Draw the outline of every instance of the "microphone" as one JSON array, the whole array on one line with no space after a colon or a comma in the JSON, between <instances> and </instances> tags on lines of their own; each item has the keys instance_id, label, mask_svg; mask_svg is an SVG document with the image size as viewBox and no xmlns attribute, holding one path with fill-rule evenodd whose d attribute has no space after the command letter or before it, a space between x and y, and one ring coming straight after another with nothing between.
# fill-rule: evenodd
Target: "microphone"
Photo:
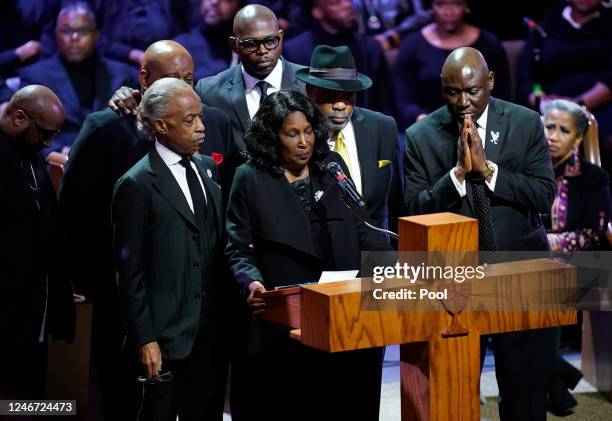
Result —
<instances>
[{"instance_id":1,"label":"microphone","mask_svg":"<svg viewBox=\"0 0 612 421\"><path fill-rule=\"evenodd\" d=\"M326 166L326 171L332 175L336 180L340 188L345 195L357 209L363 208L366 204L363 198L357 190L355 186L351 180L347 177L338 163L331 161Z\"/></svg>"},{"instance_id":2,"label":"microphone","mask_svg":"<svg viewBox=\"0 0 612 421\"><path fill-rule=\"evenodd\" d=\"M546 31L533 20L527 17L523 17L523 23L531 32L536 33L543 38L547 38L548 35L547 35Z\"/></svg>"}]
</instances>

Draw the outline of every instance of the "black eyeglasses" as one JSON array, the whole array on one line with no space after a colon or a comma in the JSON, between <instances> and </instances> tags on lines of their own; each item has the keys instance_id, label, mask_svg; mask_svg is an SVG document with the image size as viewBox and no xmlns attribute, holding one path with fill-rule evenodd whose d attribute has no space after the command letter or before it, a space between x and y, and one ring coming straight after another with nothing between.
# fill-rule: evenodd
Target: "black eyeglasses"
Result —
<instances>
[{"instance_id":1,"label":"black eyeglasses","mask_svg":"<svg viewBox=\"0 0 612 421\"><path fill-rule=\"evenodd\" d=\"M35 127L37 131L39 137L39 141L50 140L57 136L60 132L60 130L55 130L45 129L39 126L36 122L25 110L21 109L21 110L27 118L31 120Z\"/></svg>"},{"instance_id":2,"label":"black eyeglasses","mask_svg":"<svg viewBox=\"0 0 612 421\"><path fill-rule=\"evenodd\" d=\"M59 28L56 30L60 35L65 36L72 36L75 34L79 36L79 37L83 37L88 35L96 31L96 28L78 28L74 29L68 28Z\"/></svg>"},{"instance_id":3,"label":"black eyeglasses","mask_svg":"<svg viewBox=\"0 0 612 421\"><path fill-rule=\"evenodd\" d=\"M253 53L259 50L259 48L262 44L268 51L275 49L279 46L280 42L280 36L277 35L264 38L259 40L255 39L248 39L242 40L237 37L231 37L231 39L236 40L242 49L248 53Z\"/></svg>"},{"instance_id":4,"label":"black eyeglasses","mask_svg":"<svg viewBox=\"0 0 612 421\"><path fill-rule=\"evenodd\" d=\"M168 382L172 380L174 378L173 377L170 371L161 374L157 376L149 378L143 376L139 376L138 378L138 382L142 384L149 385L160 383Z\"/></svg>"}]
</instances>

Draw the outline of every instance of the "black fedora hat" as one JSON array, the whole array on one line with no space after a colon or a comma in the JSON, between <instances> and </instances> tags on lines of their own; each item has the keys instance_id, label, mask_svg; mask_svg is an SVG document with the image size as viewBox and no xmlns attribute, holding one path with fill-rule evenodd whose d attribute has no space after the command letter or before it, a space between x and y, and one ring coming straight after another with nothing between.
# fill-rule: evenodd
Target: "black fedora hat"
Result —
<instances>
[{"instance_id":1,"label":"black fedora hat","mask_svg":"<svg viewBox=\"0 0 612 421\"><path fill-rule=\"evenodd\" d=\"M345 46L332 47L327 45L318 45L312 54L310 67L299 69L296 73L296 78L308 84L327 89L339 91L354 92L361 91L369 88L372 84L372 80L367 76L357 72L353 56L349 47Z\"/></svg>"}]
</instances>

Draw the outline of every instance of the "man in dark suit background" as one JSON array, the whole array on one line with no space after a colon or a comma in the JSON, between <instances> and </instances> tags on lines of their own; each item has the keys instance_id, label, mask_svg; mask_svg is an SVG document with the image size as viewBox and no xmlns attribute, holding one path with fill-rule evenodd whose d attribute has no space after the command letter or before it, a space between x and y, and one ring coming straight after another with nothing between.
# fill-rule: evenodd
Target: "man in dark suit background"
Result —
<instances>
[{"instance_id":1,"label":"man in dark suit background","mask_svg":"<svg viewBox=\"0 0 612 421\"><path fill-rule=\"evenodd\" d=\"M0 377L0 399L44 399L47 373L47 335L70 342L74 339L75 311L71 284L62 269L66 254L61 240L56 195L39 151L50 144L63 122L64 114L61 102L48 88L41 86L28 86L16 92L0 116L0 195L3 201L0 208L0 265L2 272L0 279L0 335L3 339L0 355L3 367Z\"/></svg>"},{"instance_id":2,"label":"man in dark suit background","mask_svg":"<svg viewBox=\"0 0 612 421\"><path fill-rule=\"evenodd\" d=\"M357 70L365 74L373 80L376 89L357 93L357 105L390 115L394 115L394 99L389 69L384 53L379 43L372 36L358 33L357 19L351 0L314 0L311 11L315 21L311 28L289 40L285 44L285 57L289 60L301 65L307 65L316 46L321 45L339 46L344 45L348 46L351 50L355 59Z\"/></svg>"},{"instance_id":3,"label":"man in dark suit background","mask_svg":"<svg viewBox=\"0 0 612 421\"><path fill-rule=\"evenodd\" d=\"M72 267L75 286L93 302L92 339L92 349L94 362L100 384L104 416L108 420L134 419L137 410L136 397L141 391L131 375L134 371L134 357L122 349L124 332L115 277L112 249L111 205L114 183L153 147L153 143L139 135L136 128L136 116L131 113L118 113L106 108L87 117L70 153L60 190L60 204L71 253L74 258ZM140 75L141 89L138 93L137 99L157 80L169 76L175 77L193 85L194 66L190 54L180 45L173 41L164 40L152 44L146 51ZM206 141L200 148L200 153L208 155L214 152L223 156L231 145L229 119L220 110L203 106L203 119L206 130ZM217 168L228 189L231 182L223 171L225 163L221 163Z\"/></svg>"},{"instance_id":4,"label":"man in dark suit background","mask_svg":"<svg viewBox=\"0 0 612 421\"><path fill-rule=\"evenodd\" d=\"M221 109L229 116L232 126L234 141L239 151L245 151L244 133L251 119L256 112L263 97L282 88L303 91L303 85L295 79L295 73L299 66L280 58L282 51L283 31L279 29L277 18L271 10L261 5L247 5L235 15L233 26L234 37L230 38L232 50L240 57L241 65L232 67L214 76L198 81L196 89L203 103ZM239 158L235 166L241 163Z\"/></svg>"},{"instance_id":5,"label":"man in dark suit background","mask_svg":"<svg viewBox=\"0 0 612 421\"><path fill-rule=\"evenodd\" d=\"M49 87L57 94L64 106L66 118L64 124L51 149L46 151L67 151L74 141L83 122L88 114L103 108L114 91L122 85L137 86L134 69L125 64L101 57L95 50L95 45L99 35L94 14L86 3L78 2L66 6L59 12L55 31L58 53L23 69L19 73L22 85L39 84Z\"/></svg>"},{"instance_id":6,"label":"man in dark suit background","mask_svg":"<svg viewBox=\"0 0 612 421\"><path fill-rule=\"evenodd\" d=\"M139 131L148 139L155 142L155 147L117 182L113 198L112 215L120 295L128 331L128 341L138 349L138 358L143 374L143 404L139 415L146 420L175 420L177 416L187 420L222 420L227 357L221 330L224 321L220 312L226 307L224 278L219 274L223 270L224 226L223 206L220 187L212 179L215 164L211 158L195 154L205 140L200 101L190 85L176 78L161 78L147 89L139 106Z\"/></svg>"},{"instance_id":7,"label":"man in dark suit background","mask_svg":"<svg viewBox=\"0 0 612 421\"><path fill-rule=\"evenodd\" d=\"M341 155L348 167L355 185L366 201L369 214L377 226L395 230L397 226L397 219L401 214L402 203L401 182L397 148L397 127L393 118L364 108L355 107L356 93L368 89L372 84L372 80L367 76L357 72L354 59L349 48L345 46L333 47L322 45L315 48L309 68L297 70L296 78L306 83L307 94L327 118L332 128L329 142L330 148Z\"/></svg>"},{"instance_id":8,"label":"man in dark suit background","mask_svg":"<svg viewBox=\"0 0 612 421\"><path fill-rule=\"evenodd\" d=\"M442 68L442 87L447 104L406 129L406 138L404 199L411 215L439 212L453 212L477 218L479 222L479 246L481 251L548 251L547 237L539 214L549 212L554 198L555 184L547 144L539 115L531 110L490 97L495 80L480 52L472 48L462 48L452 51ZM536 330L491 336L500 393L499 411L502 420L546 420L546 375L554 348L550 330Z\"/></svg>"},{"instance_id":9,"label":"man in dark suit background","mask_svg":"<svg viewBox=\"0 0 612 421\"><path fill-rule=\"evenodd\" d=\"M228 46L228 39L232 34L232 24L234 16L245 2L241 0L200 0L199 22L188 32L179 35L173 39L184 46L191 54L194 59L196 70L196 80L216 74L228 68L233 60L233 52Z\"/></svg>"}]
</instances>

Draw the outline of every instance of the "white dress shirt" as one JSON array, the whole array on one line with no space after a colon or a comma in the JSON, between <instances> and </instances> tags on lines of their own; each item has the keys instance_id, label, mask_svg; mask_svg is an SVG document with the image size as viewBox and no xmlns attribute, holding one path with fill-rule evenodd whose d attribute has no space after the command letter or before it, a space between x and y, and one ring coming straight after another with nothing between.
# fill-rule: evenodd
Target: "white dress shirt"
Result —
<instances>
[{"instance_id":1,"label":"white dress shirt","mask_svg":"<svg viewBox=\"0 0 612 421\"><path fill-rule=\"evenodd\" d=\"M354 129L354 128L350 119L348 123L341 131L345 146L347 149L350 161L351 178L352 178L357 190L361 194L363 194L362 189L362 179L360 171L360 166L358 154ZM335 141L331 138L327 140L331 150L334 150Z\"/></svg>"},{"instance_id":2,"label":"white dress shirt","mask_svg":"<svg viewBox=\"0 0 612 421\"><path fill-rule=\"evenodd\" d=\"M156 141L155 143L155 147L160 156L169 169L176 180L187 201L190 208L195 215L192 198L187 181L186 174L186 168L179 162L183 157ZM195 164L191 161L191 166L195 172L203 192L205 200L207 201L206 191L199 173Z\"/></svg>"},{"instance_id":3,"label":"white dress shirt","mask_svg":"<svg viewBox=\"0 0 612 421\"><path fill-rule=\"evenodd\" d=\"M245 92L247 105L250 117L252 119L258 109L261 96L261 93L258 87L256 86L261 80L254 77L248 74L242 64L242 73L245 86ZM282 61L279 59L276 65L270 74L264 79L269 85L267 91L267 95L279 91L281 87L283 67Z\"/></svg>"},{"instance_id":4,"label":"white dress shirt","mask_svg":"<svg viewBox=\"0 0 612 421\"><path fill-rule=\"evenodd\" d=\"M488 116L488 104L484 111L480 117L476 122L477 127L477 131L480 138L483 146L483 151L486 147L486 128ZM460 183L457 179L454 173L454 167L450 172L451 179L461 197L464 197L467 193L465 180ZM498 173L498 168L496 164L491 162L491 165L495 170L491 177L490 181L485 181L486 184L490 190L490 191L494 191L497 177ZM462 139L459 137L458 142Z\"/></svg>"}]
</instances>

